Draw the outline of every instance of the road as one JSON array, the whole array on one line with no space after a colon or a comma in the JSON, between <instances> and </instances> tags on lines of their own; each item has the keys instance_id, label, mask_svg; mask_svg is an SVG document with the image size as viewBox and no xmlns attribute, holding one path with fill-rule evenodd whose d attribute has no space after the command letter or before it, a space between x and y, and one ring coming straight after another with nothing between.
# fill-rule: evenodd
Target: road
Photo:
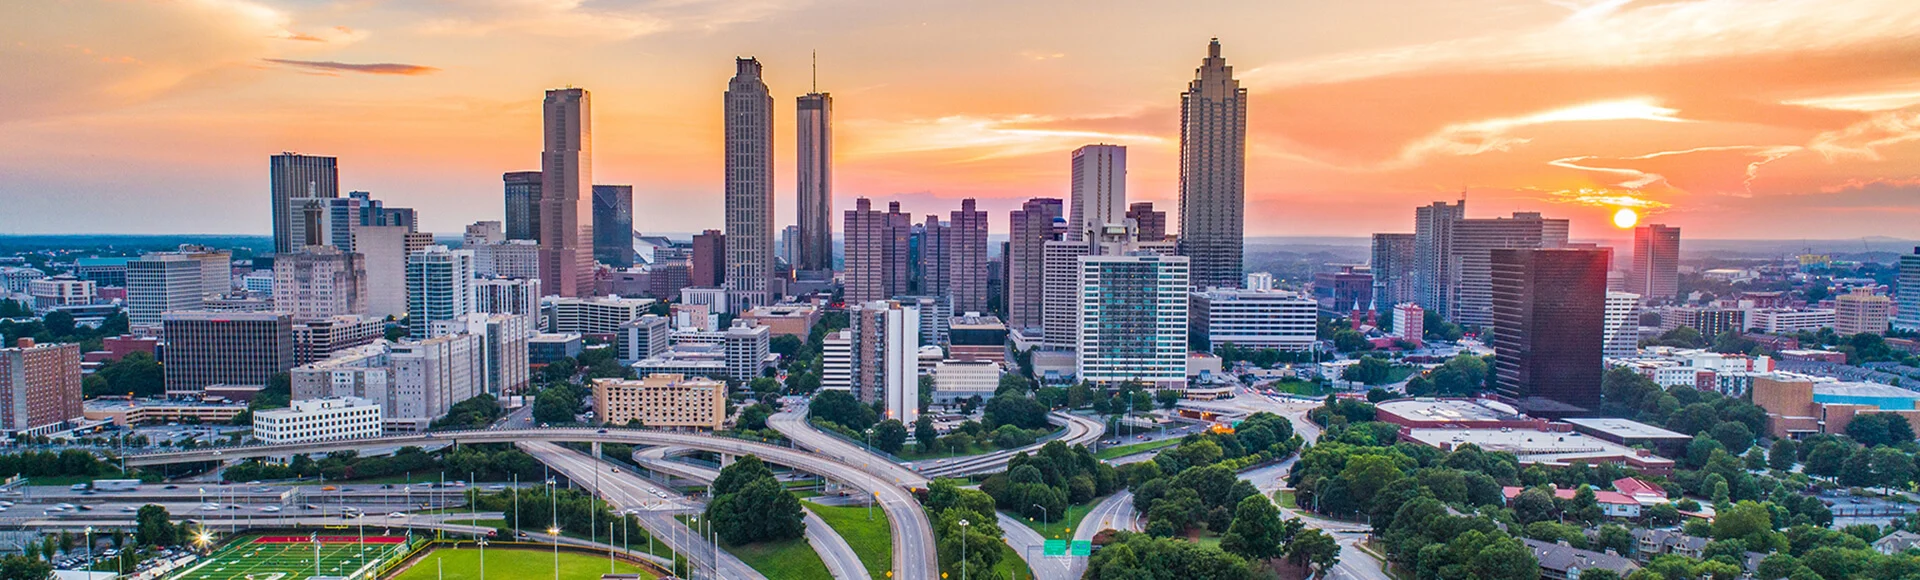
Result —
<instances>
[{"instance_id":1,"label":"road","mask_svg":"<svg viewBox=\"0 0 1920 580\"><path fill-rule=\"evenodd\" d=\"M694 561L697 569L713 574L717 561L717 578L763 579L767 578L730 554L719 550L700 533L692 530L674 517L682 513L699 513L691 509L664 510L651 508L660 498L647 491L652 486L629 472L615 472L610 465L584 454L546 442L520 442L517 446L570 479L573 483L608 501L618 514L634 510L643 526L656 538L668 544L670 548Z\"/></svg>"},{"instance_id":2,"label":"road","mask_svg":"<svg viewBox=\"0 0 1920 580\"><path fill-rule=\"evenodd\" d=\"M1091 509L1078 524L1074 532L1074 540L1091 541L1099 532L1109 529L1124 531L1141 532L1140 515L1133 507L1133 497L1130 491L1122 489L1110 495ZM1073 557L1069 575L1070 578L1080 578L1085 572L1087 559Z\"/></svg>"},{"instance_id":3,"label":"road","mask_svg":"<svg viewBox=\"0 0 1920 580\"><path fill-rule=\"evenodd\" d=\"M815 549L835 579L872 580L865 567L846 541L828 524L812 511L804 509L807 541ZM720 473L716 470L666 459L671 449L666 447L655 447L635 451L632 458L639 466L710 484Z\"/></svg>"},{"instance_id":4,"label":"road","mask_svg":"<svg viewBox=\"0 0 1920 580\"><path fill-rule=\"evenodd\" d=\"M996 512L997 521L1004 533L1003 539L1027 562L1036 580L1071 580L1080 578L1079 568L1083 568L1085 559L1069 557L1046 557L1042 555L1044 538L1037 532L1005 513Z\"/></svg>"},{"instance_id":5,"label":"road","mask_svg":"<svg viewBox=\"0 0 1920 580\"><path fill-rule=\"evenodd\" d=\"M1055 412L1048 415L1049 423L1066 426L1066 433L1058 438L1011 450L1003 450L956 460L919 469L921 474L932 477L956 477L1004 470L1009 460L1020 453L1031 453L1054 441L1059 441L1069 446L1081 445L1092 446L1104 434L1105 426L1103 422L1075 414Z\"/></svg>"},{"instance_id":6,"label":"road","mask_svg":"<svg viewBox=\"0 0 1920 580\"><path fill-rule=\"evenodd\" d=\"M833 435L820 431L807 422L806 415L807 407L804 403L771 416L767 421L768 426L776 430L799 446L859 468L869 474L900 486L923 488L930 482L928 478L893 462L870 453L861 447L847 442Z\"/></svg>"}]
</instances>

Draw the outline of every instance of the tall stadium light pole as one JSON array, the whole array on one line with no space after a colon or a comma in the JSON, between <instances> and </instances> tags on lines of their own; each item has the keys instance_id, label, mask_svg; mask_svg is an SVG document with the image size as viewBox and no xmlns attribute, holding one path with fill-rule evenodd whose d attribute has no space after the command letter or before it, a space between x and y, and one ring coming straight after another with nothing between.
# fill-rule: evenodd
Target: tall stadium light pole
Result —
<instances>
[{"instance_id":1,"label":"tall stadium light pole","mask_svg":"<svg viewBox=\"0 0 1920 580\"><path fill-rule=\"evenodd\" d=\"M518 541L520 530L520 524L519 520L520 514L518 503L521 490L518 485L518 476L516 472L513 476L513 518L514 523L513 528L515 536L509 539L511 541Z\"/></svg>"},{"instance_id":2,"label":"tall stadium light pole","mask_svg":"<svg viewBox=\"0 0 1920 580\"><path fill-rule=\"evenodd\" d=\"M558 553L558 543L560 531L556 526L548 530L553 542L553 551L554 579L559 580Z\"/></svg>"},{"instance_id":3,"label":"tall stadium light pole","mask_svg":"<svg viewBox=\"0 0 1920 580\"><path fill-rule=\"evenodd\" d=\"M614 531L614 524L609 521L609 551L609 575L614 574L615 572L615 555L613 543Z\"/></svg>"},{"instance_id":4,"label":"tall stadium light pole","mask_svg":"<svg viewBox=\"0 0 1920 580\"><path fill-rule=\"evenodd\" d=\"M967 545L969 541L967 534L967 529L970 523L967 519L962 519L959 523L961 530L961 541L963 553L962 564L962 580L966 580L968 576L967 569Z\"/></svg>"}]
</instances>

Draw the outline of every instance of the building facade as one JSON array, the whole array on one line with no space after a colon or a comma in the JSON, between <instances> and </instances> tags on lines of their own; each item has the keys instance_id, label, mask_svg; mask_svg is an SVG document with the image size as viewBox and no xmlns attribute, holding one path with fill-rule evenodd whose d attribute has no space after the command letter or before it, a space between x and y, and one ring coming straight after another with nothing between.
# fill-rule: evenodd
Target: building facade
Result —
<instances>
[{"instance_id":1,"label":"building facade","mask_svg":"<svg viewBox=\"0 0 1920 580\"><path fill-rule=\"evenodd\" d=\"M671 332L669 321L664 317L648 314L621 324L615 336L616 360L622 364L627 365L650 358L660 356L667 351Z\"/></svg>"},{"instance_id":2,"label":"building facade","mask_svg":"<svg viewBox=\"0 0 1920 580\"><path fill-rule=\"evenodd\" d=\"M983 312L987 310L989 289L988 216L985 211L977 209L975 199L962 199L960 209L951 212L947 243L949 284L949 294L954 312Z\"/></svg>"},{"instance_id":3,"label":"building facade","mask_svg":"<svg viewBox=\"0 0 1920 580\"><path fill-rule=\"evenodd\" d=\"M541 171L521 171L503 173L505 214L504 233L506 238L512 240L526 240L538 242L541 238L541 225L543 176Z\"/></svg>"},{"instance_id":4,"label":"building facade","mask_svg":"<svg viewBox=\"0 0 1920 580\"><path fill-rule=\"evenodd\" d=\"M1452 275L1451 257L1452 228L1459 221L1465 219L1465 198L1456 203L1436 202L1416 209L1414 243L1414 289L1419 305L1428 310L1437 312L1444 316L1449 312L1451 295L1449 281Z\"/></svg>"},{"instance_id":5,"label":"building facade","mask_svg":"<svg viewBox=\"0 0 1920 580\"><path fill-rule=\"evenodd\" d=\"M1129 204L1125 216L1126 220L1136 225L1138 241L1147 242L1161 242L1168 241L1166 212L1155 210L1152 202L1134 202Z\"/></svg>"},{"instance_id":6,"label":"building facade","mask_svg":"<svg viewBox=\"0 0 1920 580\"><path fill-rule=\"evenodd\" d=\"M718 230L706 230L700 234L695 235L692 240L690 255L690 274L689 285L693 287L710 288L720 288L724 282L724 277L726 270L726 234Z\"/></svg>"},{"instance_id":7,"label":"building facade","mask_svg":"<svg viewBox=\"0 0 1920 580\"><path fill-rule=\"evenodd\" d=\"M897 419L909 425L918 417L918 362L920 313L917 308L890 301L872 301L849 307L849 387L853 396L865 404L882 403L886 419Z\"/></svg>"},{"instance_id":8,"label":"building facade","mask_svg":"<svg viewBox=\"0 0 1920 580\"><path fill-rule=\"evenodd\" d=\"M346 252L330 247L309 246L300 251L277 255L274 262L273 302L276 310L292 314L296 322L346 315L367 314L366 267L359 254Z\"/></svg>"},{"instance_id":9,"label":"building facade","mask_svg":"<svg viewBox=\"0 0 1920 580\"><path fill-rule=\"evenodd\" d=\"M1403 303L1418 302L1418 294L1416 290L1415 234L1389 233L1374 233L1372 237L1370 268L1374 286L1373 294L1375 310L1384 310Z\"/></svg>"},{"instance_id":10,"label":"building facade","mask_svg":"<svg viewBox=\"0 0 1920 580\"><path fill-rule=\"evenodd\" d=\"M499 398L525 392L530 383L530 340L538 334L529 317L511 314L472 313L454 320L434 322L430 332L434 337L455 334L467 334L479 337L484 359L482 390Z\"/></svg>"},{"instance_id":11,"label":"building facade","mask_svg":"<svg viewBox=\"0 0 1920 580\"><path fill-rule=\"evenodd\" d=\"M1900 255L1898 263L1898 275L1896 284L1898 315L1891 323L1893 327L1910 331L1920 331L1920 247L1915 247L1912 254Z\"/></svg>"},{"instance_id":12,"label":"building facade","mask_svg":"<svg viewBox=\"0 0 1920 580\"><path fill-rule=\"evenodd\" d=\"M584 88L548 89L543 104L543 139L540 228L541 278L547 290L561 296L592 296L594 287L592 184L592 141L590 95Z\"/></svg>"},{"instance_id":13,"label":"building facade","mask_svg":"<svg viewBox=\"0 0 1920 580\"><path fill-rule=\"evenodd\" d=\"M725 199L726 263L723 283L729 294L729 312L742 312L770 303L772 298L774 217L773 202L774 147L773 142L773 102L762 76L762 64L753 58L736 59L736 74L731 78L724 96L724 122L726 138Z\"/></svg>"},{"instance_id":14,"label":"building facade","mask_svg":"<svg viewBox=\"0 0 1920 580\"><path fill-rule=\"evenodd\" d=\"M1003 303L1009 329L1020 330L1043 327L1043 304L1045 296L1045 249L1047 242L1058 240L1065 230L1065 217L1061 200L1048 198L1032 198L1009 214L1009 240L1003 257L1007 271Z\"/></svg>"},{"instance_id":15,"label":"building facade","mask_svg":"<svg viewBox=\"0 0 1920 580\"><path fill-rule=\"evenodd\" d=\"M1498 249L1490 251L1493 284L1495 372L1499 394L1516 402L1527 414L1549 418L1576 415L1599 408L1605 330L1607 254L1597 250L1561 249Z\"/></svg>"},{"instance_id":16,"label":"building facade","mask_svg":"<svg viewBox=\"0 0 1920 580\"><path fill-rule=\"evenodd\" d=\"M1243 349L1273 349L1298 352L1310 350L1316 340L1318 309L1315 301L1293 292L1269 290L1215 289L1193 292L1190 297L1192 330L1202 346L1211 352L1222 344L1231 344Z\"/></svg>"},{"instance_id":17,"label":"building facade","mask_svg":"<svg viewBox=\"0 0 1920 580\"><path fill-rule=\"evenodd\" d=\"M1126 147L1118 145L1098 144L1080 147L1072 152L1071 164L1070 202L1068 239L1083 239L1087 232L1100 230L1110 224L1121 224L1125 222L1127 209L1126 188Z\"/></svg>"},{"instance_id":18,"label":"building facade","mask_svg":"<svg viewBox=\"0 0 1920 580\"><path fill-rule=\"evenodd\" d=\"M1188 257L1135 253L1128 255L1087 256L1079 258L1080 272L1076 353L1077 378L1099 385L1110 386L1136 380L1157 388L1185 388L1186 382L1190 274Z\"/></svg>"},{"instance_id":19,"label":"building facade","mask_svg":"<svg viewBox=\"0 0 1920 580\"><path fill-rule=\"evenodd\" d=\"M1681 237L1680 228L1657 224L1647 224L1635 229L1632 267L1628 276L1628 292L1639 294L1649 303L1671 302L1676 298L1678 291L1678 272Z\"/></svg>"},{"instance_id":20,"label":"building facade","mask_svg":"<svg viewBox=\"0 0 1920 580\"><path fill-rule=\"evenodd\" d=\"M1638 307L1642 298L1639 294L1623 292L1606 292L1603 343L1603 356L1610 358L1633 357L1638 351L1639 332Z\"/></svg>"},{"instance_id":21,"label":"building facade","mask_svg":"<svg viewBox=\"0 0 1920 580\"><path fill-rule=\"evenodd\" d=\"M622 324L639 318L647 312L656 301L649 299L610 297L589 298L559 298L547 300L543 304L548 323L546 332L610 336L615 335Z\"/></svg>"},{"instance_id":22,"label":"building facade","mask_svg":"<svg viewBox=\"0 0 1920 580\"><path fill-rule=\"evenodd\" d=\"M162 358L166 396L194 399L213 385L266 387L274 374L287 371L295 365L291 315L284 313L225 313L190 311L166 313L163 317L163 330L166 342Z\"/></svg>"},{"instance_id":23,"label":"building facade","mask_svg":"<svg viewBox=\"0 0 1920 580\"><path fill-rule=\"evenodd\" d=\"M1313 292L1321 312L1329 316L1346 316L1357 312L1371 309L1373 304L1374 278L1371 274L1355 266L1342 266L1335 272L1318 272L1314 275Z\"/></svg>"},{"instance_id":24,"label":"building facade","mask_svg":"<svg viewBox=\"0 0 1920 580\"><path fill-rule=\"evenodd\" d=\"M1467 219L1456 220L1451 227L1448 259L1450 276L1445 285L1450 295L1442 315L1459 324L1484 326L1493 324L1490 281L1490 251L1497 249L1558 248L1566 246L1569 224L1568 220L1543 218L1539 213L1515 212L1511 218Z\"/></svg>"},{"instance_id":25,"label":"building facade","mask_svg":"<svg viewBox=\"0 0 1920 580\"><path fill-rule=\"evenodd\" d=\"M1221 53L1221 46L1216 38L1208 45L1208 53L1181 99L1180 253L1192 259L1192 284L1198 288L1237 287L1241 282L1244 246L1245 170L1247 91L1239 85Z\"/></svg>"},{"instance_id":26,"label":"building facade","mask_svg":"<svg viewBox=\"0 0 1920 580\"><path fill-rule=\"evenodd\" d=\"M11 434L44 435L67 428L84 416L82 394L81 352L78 344L37 344L30 338L20 338L14 347L0 348L0 429Z\"/></svg>"},{"instance_id":27,"label":"building facade","mask_svg":"<svg viewBox=\"0 0 1920 580\"><path fill-rule=\"evenodd\" d=\"M288 408L265 410L254 413L253 420L254 436L263 443L270 444L302 443L378 437L383 434L383 420L381 407L369 400L355 397L338 397L295 401Z\"/></svg>"},{"instance_id":28,"label":"building facade","mask_svg":"<svg viewBox=\"0 0 1920 580\"><path fill-rule=\"evenodd\" d=\"M444 246L435 245L410 255L407 266L406 286L410 335L417 337L429 336L430 324L435 321L453 320L473 312L474 281L473 254L467 250L450 250Z\"/></svg>"},{"instance_id":29,"label":"building facade","mask_svg":"<svg viewBox=\"0 0 1920 580\"><path fill-rule=\"evenodd\" d=\"M295 356L294 364L303 365L328 358L335 352L369 344L384 337L386 322L381 319L364 316L344 315L292 323L292 328Z\"/></svg>"},{"instance_id":30,"label":"building facade","mask_svg":"<svg viewBox=\"0 0 1920 580\"><path fill-rule=\"evenodd\" d=\"M294 153L283 153L270 157L270 191L274 245L274 253L285 253L297 250L299 245L292 233L292 199L297 198L339 198L337 160L333 157L303 155Z\"/></svg>"},{"instance_id":31,"label":"building facade","mask_svg":"<svg viewBox=\"0 0 1920 580\"><path fill-rule=\"evenodd\" d=\"M634 264L632 204L632 185L594 185L592 198L594 254L596 260L618 269L628 268Z\"/></svg>"},{"instance_id":32,"label":"building facade","mask_svg":"<svg viewBox=\"0 0 1920 580\"><path fill-rule=\"evenodd\" d=\"M716 430L722 428L725 420L726 384L709 379L662 373L649 375L639 380L599 379L594 381L594 409L599 420L607 424L619 426L636 422L650 428Z\"/></svg>"},{"instance_id":33,"label":"building facade","mask_svg":"<svg viewBox=\"0 0 1920 580\"><path fill-rule=\"evenodd\" d=\"M820 272L833 270L832 233L832 176L833 154L832 129L832 99L830 94L815 92L797 97L796 133L797 140L796 161L796 193L797 239L793 241L794 255L791 261L795 270Z\"/></svg>"},{"instance_id":34,"label":"building facade","mask_svg":"<svg viewBox=\"0 0 1920 580\"><path fill-rule=\"evenodd\" d=\"M888 212L882 213L873 209L869 199L859 198L854 209L845 212L843 232L845 237L844 300L850 304L889 299L909 292L909 235L912 228L910 216L901 212L899 202L890 202Z\"/></svg>"},{"instance_id":35,"label":"building facade","mask_svg":"<svg viewBox=\"0 0 1920 580\"><path fill-rule=\"evenodd\" d=\"M1834 298L1835 310L1834 332L1842 336L1862 333L1873 334L1885 334L1890 327L1892 300L1887 296L1874 293L1871 289L1859 288L1849 293L1840 295Z\"/></svg>"}]
</instances>

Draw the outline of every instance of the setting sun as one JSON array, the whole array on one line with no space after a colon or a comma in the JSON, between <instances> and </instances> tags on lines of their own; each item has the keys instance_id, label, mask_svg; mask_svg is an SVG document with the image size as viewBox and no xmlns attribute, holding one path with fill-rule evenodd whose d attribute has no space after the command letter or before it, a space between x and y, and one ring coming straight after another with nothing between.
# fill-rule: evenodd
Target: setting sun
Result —
<instances>
[{"instance_id":1,"label":"setting sun","mask_svg":"<svg viewBox=\"0 0 1920 580\"><path fill-rule=\"evenodd\" d=\"M1616 227L1623 229L1632 228L1637 224L1639 217L1636 211L1630 208L1620 208L1613 216L1613 222Z\"/></svg>"}]
</instances>

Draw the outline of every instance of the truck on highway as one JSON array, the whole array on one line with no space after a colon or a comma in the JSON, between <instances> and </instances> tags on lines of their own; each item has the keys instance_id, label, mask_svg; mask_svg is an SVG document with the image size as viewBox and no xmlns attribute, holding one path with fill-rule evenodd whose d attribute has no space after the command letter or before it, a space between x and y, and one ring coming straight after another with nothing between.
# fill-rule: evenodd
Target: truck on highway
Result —
<instances>
[{"instance_id":1,"label":"truck on highway","mask_svg":"<svg viewBox=\"0 0 1920 580\"><path fill-rule=\"evenodd\" d=\"M92 481L92 487L95 491L106 492L133 491L137 490L142 481L136 479L104 479Z\"/></svg>"}]
</instances>

